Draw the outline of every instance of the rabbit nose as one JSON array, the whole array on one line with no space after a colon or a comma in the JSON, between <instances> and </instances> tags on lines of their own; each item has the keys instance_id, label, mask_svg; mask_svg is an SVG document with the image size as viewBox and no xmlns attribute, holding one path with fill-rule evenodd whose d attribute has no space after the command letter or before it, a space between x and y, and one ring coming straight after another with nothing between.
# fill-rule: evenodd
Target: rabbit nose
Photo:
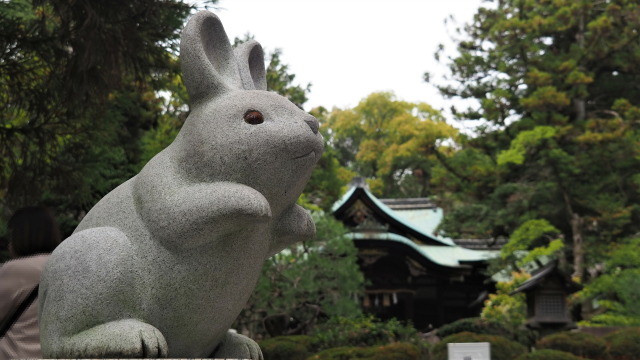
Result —
<instances>
[{"instance_id":1,"label":"rabbit nose","mask_svg":"<svg viewBox=\"0 0 640 360\"><path fill-rule=\"evenodd\" d=\"M312 116L307 116L304 121L308 124L314 134L317 134L319 129L319 124L316 118Z\"/></svg>"}]
</instances>

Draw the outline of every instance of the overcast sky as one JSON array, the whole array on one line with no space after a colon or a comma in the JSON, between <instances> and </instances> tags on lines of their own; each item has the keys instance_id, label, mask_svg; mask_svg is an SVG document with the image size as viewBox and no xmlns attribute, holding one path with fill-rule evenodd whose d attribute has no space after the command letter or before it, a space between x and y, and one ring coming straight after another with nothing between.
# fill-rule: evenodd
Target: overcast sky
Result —
<instances>
[{"instance_id":1,"label":"overcast sky","mask_svg":"<svg viewBox=\"0 0 640 360\"><path fill-rule=\"evenodd\" d=\"M423 81L423 73L428 71L437 76L443 73L444 67L435 62L433 55L440 43L448 44L452 48L450 37L453 27L444 25L444 19L453 14L458 23L469 22L482 0L321 0L219 0L219 9L215 11L220 18L230 39L252 33L267 51L280 47L283 52L283 61L290 65L290 72L296 74L296 82L301 84L312 83L307 109L320 105L329 108L338 107L343 108L352 107L369 94L378 91L393 91L399 99L415 102L426 102L438 108L448 108L450 103L441 97L434 88Z\"/></svg>"}]
</instances>

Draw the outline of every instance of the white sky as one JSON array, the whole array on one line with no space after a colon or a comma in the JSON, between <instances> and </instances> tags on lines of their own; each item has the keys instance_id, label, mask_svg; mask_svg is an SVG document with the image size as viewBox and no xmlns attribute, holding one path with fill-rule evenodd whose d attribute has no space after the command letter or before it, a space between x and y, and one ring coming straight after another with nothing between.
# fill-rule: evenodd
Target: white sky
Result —
<instances>
[{"instance_id":1,"label":"white sky","mask_svg":"<svg viewBox=\"0 0 640 360\"><path fill-rule=\"evenodd\" d=\"M346 108L355 106L363 98L375 91L393 91L399 99L414 102L426 102L437 108L447 108L451 105L433 87L422 80L425 71L432 72L432 80L443 74L445 69L434 60L433 54L441 42L449 49L453 49L449 34L454 27L444 25L444 19L453 14L458 23L468 22L481 4L481 0L302 0L220 0L218 10L214 10L220 18L230 39L252 33L267 51L278 48L283 50L282 61L289 65L290 72L296 75L295 83L301 84L312 83L309 100L305 106L307 110L320 105L330 109L334 107Z\"/></svg>"}]
</instances>

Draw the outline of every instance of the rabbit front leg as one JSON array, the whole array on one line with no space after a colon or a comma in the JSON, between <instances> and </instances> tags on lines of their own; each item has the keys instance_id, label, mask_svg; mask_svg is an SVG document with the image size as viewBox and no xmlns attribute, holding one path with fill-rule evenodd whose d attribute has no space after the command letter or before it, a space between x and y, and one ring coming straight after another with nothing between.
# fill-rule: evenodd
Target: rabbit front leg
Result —
<instances>
[{"instance_id":1,"label":"rabbit front leg","mask_svg":"<svg viewBox=\"0 0 640 360\"><path fill-rule=\"evenodd\" d=\"M123 232L113 227L89 228L75 233L64 241L50 256L41 278L39 297L39 318L41 346L45 358L105 358L167 357L167 341L157 328L139 319L146 318L138 305L148 296L137 284L145 281L146 265L135 252L135 247Z\"/></svg>"},{"instance_id":2,"label":"rabbit front leg","mask_svg":"<svg viewBox=\"0 0 640 360\"><path fill-rule=\"evenodd\" d=\"M218 239L251 226L267 222L271 217L270 205L264 196L256 190L245 185L227 182L189 184L169 191L169 196L154 196L143 188L134 188L137 198L138 210L149 231L159 240L168 245L191 248L203 245L215 238Z\"/></svg>"},{"instance_id":3,"label":"rabbit front leg","mask_svg":"<svg viewBox=\"0 0 640 360\"><path fill-rule=\"evenodd\" d=\"M272 241L269 251L267 258L279 252L286 247L296 242L311 239L315 236L315 225L310 213L299 205L295 204L284 211L280 217L274 222L274 226L272 232Z\"/></svg>"}]
</instances>

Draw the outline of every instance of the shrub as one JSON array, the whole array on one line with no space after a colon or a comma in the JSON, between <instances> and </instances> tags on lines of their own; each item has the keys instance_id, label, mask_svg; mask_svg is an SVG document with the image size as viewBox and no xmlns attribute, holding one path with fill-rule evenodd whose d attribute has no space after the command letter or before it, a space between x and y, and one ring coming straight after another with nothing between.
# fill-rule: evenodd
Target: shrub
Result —
<instances>
[{"instance_id":1,"label":"shrub","mask_svg":"<svg viewBox=\"0 0 640 360\"><path fill-rule=\"evenodd\" d=\"M416 345L407 343L393 343L388 345L369 347L339 347L325 350L308 358L310 360L385 360L416 360L421 359L420 349Z\"/></svg>"},{"instance_id":2,"label":"shrub","mask_svg":"<svg viewBox=\"0 0 640 360\"><path fill-rule=\"evenodd\" d=\"M418 346L408 343L393 343L385 346L381 346L373 349L373 355L367 359L374 360L406 360L421 359L421 351Z\"/></svg>"},{"instance_id":3,"label":"shrub","mask_svg":"<svg viewBox=\"0 0 640 360\"><path fill-rule=\"evenodd\" d=\"M537 342L536 348L558 350L567 352L583 358L587 358L595 360L604 360L608 359L607 346L605 341L591 334L579 332L568 332L561 332L546 336Z\"/></svg>"},{"instance_id":4,"label":"shrub","mask_svg":"<svg viewBox=\"0 0 640 360\"><path fill-rule=\"evenodd\" d=\"M371 354L376 350L373 348L355 347L344 346L340 347L332 348L324 350L319 353L312 356L307 359L309 360L343 360L360 359L364 359L373 355Z\"/></svg>"},{"instance_id":5,"label":"shrub","mask_svg":"<svg viewBox=\"0 0 640 360\"><path fill-rule=\"evenodd\" d=\"M483 334L498 335L508 337L508 331L502 326L500 324L489 322L478 317L472 318L463 318L442 326L437 330L437 334L441 339L451 335L463 332L471 332L477 334Z\"/></svg>"},{"instance_id":6,"label":"shrub","mask_svg":"<svg viewBox=\"0 0 640 360\"><path fill-rule=\"evenodd\" d=\"M382 321L372 316L362 316L355 318L348 318L340 317L330 319L327 323L317 326L312 335L316 339L316 343L319 349L326 349L347 346L356 346L363 347L377 345L384 345L396 342L407 342L419 345L423 342L417 331L411 325L405 325L394 319L386 321Z\"/></svg>"},{"instance_id":7,"label":"shrub","mask_svg":"<svg viewBox=\"0 0 640 360\"><path fill-rule=\"evenodd\" d=\"M608 344L610 356L612 360L627 360L638 359L640 352L640 328L634 327L623 329L607 335L603 338Z\"/></svg>"},{"instance_id":8,"label":"shrub","mask_svg":"<svg viewBox=\"0 0 640 360\"><path fill-rule=\"evenodd\" d=\"M533 345L536 335L531 330L525 329L520 329L512 332L508 327L501 323L486 320L478 317L472 318L464 318L445 325L437 329L437 334L440 338L444 338L448 336L462 332L471 332L476 334L499 335L527 346Z\"/></svg>"},{"instance_id":9,"label":"shrub","mask_svg":"<svg viewBox=\"0 0 640 360\"><path fill-rule=\"evenodd\" d=\"M433 348L433 360L447 360L447 343L454 343L487 342L491 343L491 359L496 360L511 360L523 353L527 353L527 348L521 344L510 340L504 337L496 335L477 334L469 332L464 332L452 335L446 337Z\"/></svg>"},{"instance_id":10,"label":"shrub","mask_svg":"<svg viewBox=\"0 0 640 360\"><path fill-rule=\"evenodd\" d=\"M274 336L280 335L303 334L307 335L316 324L323 321L328 317L360 314L361 310L354 297L364 292L364 278L357 263L357 249L352 241L345 239L346 227L330 214L314 213L313 218L317 229L316 239L305 243L304 248L299 244L291 245L288 249L277 254L264 263L262 271L252 295L241 313L237 318L233 327L252 338L269 335ZM280 321L264 322L267 318Z\"/></svg>"},{"instance_id":11,"label":"shrub","mask_svg":"<svg viewBox=\"0 0 640 360\"><path fill-rule=\"evenodd\" d=\"M313 339L309 336L297 335L299 336L284 336L276 337L262 341L259 344L265 360L304 360L311 354L310 349L313 343Z\"/></svg>"},{"instance_id":12,"label":"shrub","mask_svg":"<svg viewBox=\"0 0 640 360\"><path fill-rule=\"evenodd\" d=\"M583 359L572 354L567 352L557 350L547 349L543 349L530 353L523 354L516 358L516 360L583 360Z\"/></svg>"}]
</instances>

